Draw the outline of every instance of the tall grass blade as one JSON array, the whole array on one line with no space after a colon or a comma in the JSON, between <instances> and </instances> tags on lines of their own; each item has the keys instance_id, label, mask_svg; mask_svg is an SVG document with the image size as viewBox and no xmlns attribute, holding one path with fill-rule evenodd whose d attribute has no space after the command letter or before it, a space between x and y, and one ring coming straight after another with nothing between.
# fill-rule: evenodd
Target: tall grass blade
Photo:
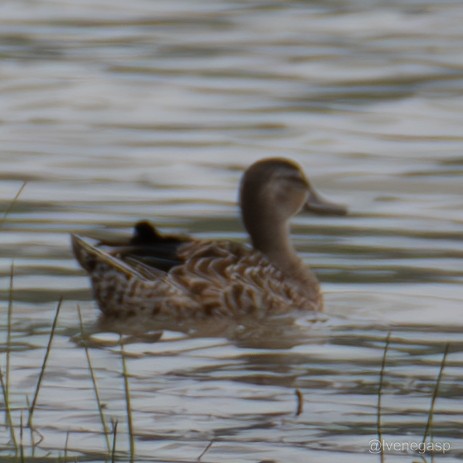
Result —
<instances>
[{"instance_id":1,"label":"tall grass blade","mask_svg":"<svg viewBox=\"0 0 463 463\"><path fill-rule=\"evenodd\" d=\"M431 402L431 406L429 411L428 418L425 430L422 441L422 443L425 443L430 432L432 428L432 422L434 413L434 409L435 403L437 398L442 377L443 377L443 373L450 345L448 342L445 347L436 383L435 385Z\"/></svg>"},{"instance_id":2,"label":"tall grass blade","mask_svg":"<svg viewBox=\"0 0 463 463\"><path fill-rule=\"evenodd\" d=\"M67 462L68 458L68 448L70 435L70 431L67 431L66 436L65 442L64 455L64 462Z\"/></svg>"},{"instance_id":3,"label":"tall grass blade","mask_svg":"<svg viewBox=\"0 0 463 463\"><path fill-rule=\"evenodd\" d=\"M113 440L111 454L111 463L115 463L116 461L116 448L117 434L118 422L117 420L113 422Z\"/></svg>"},{"instance_id":4,"label":"tall grass blade","mask_svg":"<svg viewBox=\"0 0 463 463\"><path fill-rule=\"evenodd\" d=\"M7 344L6 355L5 378L5 390L6 396L5 398L6 402L9 402L10 370L10 362L11 344L12 322L13 305L14 293L14 287L13 283L14 279L14 260L11 265L9 284L8 304L7 321Z\"/></svg>"},{"instance_id":5,"label":"tall grass blade","mask_svg":"<svg viewBox=\"0 0 463 463\"><path fill-rule=\"evenodd\" d=\"M10 384L10 358L11 344L12 322L13 300L14 299L13 292L14 268L14 260L11 265L9 285L9 291L7 315L7 336L6 343L5 366L5 371L4 374L0 367L0 383L5 405L5 414L6 424L10 431L10 435L17 454L18 449L11 413L9 396Z\"/></svg>"},{"instance_id":6,"label":"tall grass blade","mask_svg":"<svg viewBox=\"0 0 463 463\"><path fill-rule=\"evenodd\" d=\"M23 414L21 411L20 422L20 459L21 463L23 463L25 462L24 453L24 447L23 434L24 430L23 421Z\"/></svg>"},{"instance_id":7,"label":"tall grass blade","mask_svg":"<svg viewBox=\"0 0 463 463\"><path fill-rule=\"evenodd\" d=\"M57 325L58 318L61 307L62 306L63 298L60 298L59 302L58 302L52 326L46 351L38 379L35 391L31 405L29 411L28 426L32 427L32 420L38 397L46 366L51 349L52 342L54 337L55 330Z\"/></svg>"},{"instance_id":8,"label":"tall grass blade","mask_svg":"<svg viewBox=\"0 0 463 463\"><path fill-rule=\"evenodd\" d=\"M211 440L199 456L198 455L197 462L200 462L202 458L208 451L212 446L214 442L214 439L211 439Z\"/></svg>"},{"instance_id":9,"label":"tall grass blade","mask_svg":"<svg viewBox=\"0 0 463 463\"><path fill-rule=\"evenodd\" d=\"M133 425L131 403L127 368L126 364L125 355L122 339L122 336L120 339L120 344L122 364L124 383L125 396L126 404L126 410L128 430L129 436L130 458L130 463L134 463L135 453L135 440L133 430Z\"/></svg>"},{"instance_id":10,"label":"tall grass blade","mask_svg":"<svg viewBox=\"0 0 463 463\"><path fill-rule=\"evenodd\" d=\"M0 385L2 389L2 393L4 398L5 406L6 421L10 434L13 445L14 446L16 455L18 454L18 445L15 434L14 427L12 419L10 406L6 389L3 372L0 365Z\"/></svg>"},{"instance_id":11,"label":"tall grass blade","mask_svg":"<svg viewBox=\"0 0 463 463\"><path fill-rule=\"evenodd\" d=\"M27 183L28 182L24 182L9 205L6 209L1 219L0 220L0 227L3 225L7 217L13 208L18 199L25 187Z\"/></svg>"},{"instance_id":12,"label":"tall grass blade","mask_svg":"<svg viewBox=\"0 0 463 463\"><path fill-rule=\"evenodd\" d=\"M381 463L384 463L385 460L383 444L382 419L382 395L383 389L385 368L386 364L387 354L389 348L390 342L391 332L389 331L386 338L385 343L381 365L378 391L377 410L377 432L378 438L380 445L380 459Z\"/></svg>"},{"instance_id":13,"label":"tall grass blade","mask_svg":"<svg viewBox=\"0 0 463 463\"><path fill-rule=\"evenodd\" d=\"M77 305L77 309L82 337L84 341L84 348L86 356L88 366L96 399L99 413L100 419L102 425L108 453L111 451L111 446L109 438L109 431L105 417L103 411L103 405L100 398L99 390L97 384L96 378L89 351L87 344L85 341L85 336L81 311L79 305Z\"/></svg>"},{"instance_id":14,"label":"tall grass blade","mask_svg":"<svg viewBox=\"0 0 463 463\"><path fill-rule=\"evenodd\" d=\"M34 458L35 454L35 449L37 445L35 441L34 434L35 429L31 426L28 426L29 431L30 435L31 449L31 458ZM26 402L28 410L30 407L30 403L29 398L26 394Z\"/></svg>"},{"instance_id":15,"label":"tall grass blade","mask_svg":"<svg viewBox=\"0 0 463 463\"><path fill-rule=\"evenodd\" d=\"M31 457L32 459L35 455L35 450L43 440L44 436L36 429L31 425L32 426L28 426L28 427L30 434L30 440L32 448L31 449ZM26 399L27 409L31 408L30 407L30 403L29 396L26 395ZM38 436L38 440L36 440L36 436Z\"/></svg>"}]
</instances>

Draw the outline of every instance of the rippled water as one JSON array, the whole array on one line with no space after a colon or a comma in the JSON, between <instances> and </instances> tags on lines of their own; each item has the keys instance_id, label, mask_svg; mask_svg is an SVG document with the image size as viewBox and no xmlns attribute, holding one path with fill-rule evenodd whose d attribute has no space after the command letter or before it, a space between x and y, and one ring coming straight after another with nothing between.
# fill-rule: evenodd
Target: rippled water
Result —
<instances>
[{"instance_id":1,"label":"rippled water","mask_svg":"<svg viewBox=\"0 0 463 463\"><path fill-rule=\"evenodd\" d=\"M22 414L25 423L45 353L57 301L65 297L33 418L35 449L31 449L29 430L23 434L26 455L55 458L67 452L92 461L102 461L107 450L83 345L88 345L106 420L118 420L118 460L129 457L126 403L119 339L112 327L99 322L87 280L70 255L69 233L109 229L124 233L140 218L152 218L164 231L190 232L199 237L245 240L235 204L237 183L244 168L259 157L286 156L301 162L320 192L349 205L351 214L343 218L297 217L293 228L296 246L322 279L327 301L326 315L303 317L293 324L274 319L262 326L189 326L181 332L154 327L146 334L131 328L124 337L137 461L194 461L204 452L201 461L242 462L374 462L381 458L369 452L369 441L377 437L378 388L387 332L391 331L382 387L382 433L388 443L419 443L423 437L446 343L451 343L434 406L432 439L452 446L446 454L438 453L433 461L460 461L463 456L461 382L463 375L462 303L463 299L463 105L462 2L343 0L305 2L170 0L118 2L103 0L68 2L14 0L0 4L0 210L6 210L23 182L28 182L0 228L2 367L4 381L9 361L10 407L18 441ZM6 418L0 418L0 456L15 454ZM388 451L384 461L411 462L419 458L410 452ZM303 412L296 417L296 388L304 395ZM9 299L13 309L9 343L7 313ZM82 308L85 333L81 334L76 305Z\"/></svg>"}]
</instances>

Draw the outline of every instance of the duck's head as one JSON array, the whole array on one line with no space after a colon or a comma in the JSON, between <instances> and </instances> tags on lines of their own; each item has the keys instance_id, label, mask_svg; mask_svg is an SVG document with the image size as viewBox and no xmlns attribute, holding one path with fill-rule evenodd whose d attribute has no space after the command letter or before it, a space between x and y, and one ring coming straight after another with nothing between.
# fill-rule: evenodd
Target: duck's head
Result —
<instances>
[{"instance_id":1,"label":"duck's head","mask_svg":"<svg viewBox=\"0 0 463 463\"><path fill-rule=\"evenodd\" d=\"M255 227L270 226L288 222L291 217L304 210L317 214L334 215L345 215L347 211L346 207L328 201L320 197L316 192L298 164L292 161L282 158L267 158L259 161L251 165L246 171L241 182L240 195L240 203L244 224L252 238ZM271 234L272 230L266 232Z\"/></svg>"}]
</instances>

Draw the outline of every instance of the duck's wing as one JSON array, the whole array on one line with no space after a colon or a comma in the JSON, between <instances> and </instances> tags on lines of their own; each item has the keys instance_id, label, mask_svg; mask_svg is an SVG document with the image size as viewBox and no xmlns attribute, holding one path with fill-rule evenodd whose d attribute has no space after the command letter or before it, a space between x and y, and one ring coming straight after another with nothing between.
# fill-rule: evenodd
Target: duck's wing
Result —
<instances>
[{"instance_id":1,"label":"duck's wing","mask_svg":"<svg viewBox=\"0 0 463 463\"><path fill-rule=\"evenodd\" d=\"M77 235L72 235L72 243L74 254L79 263L89 274L92 284L94 296L100 308L104 314L117 317L139 315L151 317L157 315L178 316L182 313L198 312L195 302L187 295L183 289L175 286L166 277L167 273L144 263L139 259L130 256L126 249L124 259L120 258L116 253L121 249L128 248L128 244L119 242L117 246L111 246L112 253L99 246L95 245L88 240Z\"/></svg>"},{"instance_id":2,"label":"duck's wing","mask_svg":"<svg viewBox=\"0 0 463 463\"><path fill-rule=\"evenodd\" d=\"M114 267L129 273L131 268L137 275L150 279L164 275L173 267L183 263L183 258L178 255L178 248L190 239L180 236L161 235L149 222L140 222L135 225L132 237L128 239L110 240L103 240L97 241L73 235L72 240L74 254L81 266L89 273L93 272L93 267L96 260L101 260Z\"/></svg>"},{"instance_id":3,"label":"duck's wing","mask_svg":"<svg viewBox=\"0 0 463 463\"><path fill-rule=\"evenodd\" d=\"M148 222L144 221L135 224L133 236L128 240L124 242L115 242L101 241L98 246L107 251L108 253L135 268L142 269L143 274L153 273L153 275L159 276L159 272L168 272L172 267L183 264L183 259L178 256L178 247L189 240L189 238L180 236L162 235Z\"/></svg>"}]
</instances>

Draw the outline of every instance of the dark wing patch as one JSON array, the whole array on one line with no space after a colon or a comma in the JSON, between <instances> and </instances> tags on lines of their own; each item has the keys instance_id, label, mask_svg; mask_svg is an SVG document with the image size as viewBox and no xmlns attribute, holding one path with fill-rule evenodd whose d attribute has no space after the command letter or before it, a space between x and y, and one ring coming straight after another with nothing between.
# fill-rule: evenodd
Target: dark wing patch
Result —
<instances>
[{"instance_id":1,"label":"dark wing patch","mask_svg":"<svg viewBox=\"0 0 463 463\"><path fill-rule=\"evenodd\" d=\"M134 234L126 246L121 246L113 252L122 260L132 265L138 262L146 271L151 268L155 271L168 272L172 267L183 264L183 259L178 256L178 247L189 239L178 236L164 235L160 234L153 225L146 221L140 221L134 227Z\"/></svg>"},{"instance_id":2,"label":"dark wing patch","mask_svg":"<svg viewBox=\"0 0 463 463\"><path fill-rule=\"evenodd\" d=\"M144 246L142 245L148 245L160 242L166 239L160 234L159 234L153 225L146 221L140 221L135 224L134 228L134 232L129 244Z\"/></svg>"}]
</instances>

